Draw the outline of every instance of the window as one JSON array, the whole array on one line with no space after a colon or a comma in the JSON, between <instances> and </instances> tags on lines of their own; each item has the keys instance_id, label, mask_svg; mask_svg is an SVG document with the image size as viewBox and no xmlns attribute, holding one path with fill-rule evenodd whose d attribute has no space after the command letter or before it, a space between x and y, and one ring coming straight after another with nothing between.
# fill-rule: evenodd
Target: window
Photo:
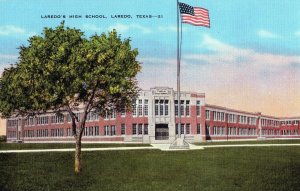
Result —
<instances>
[{"instance_id":1,"label":"window","mask_svg":"<svg viewBox=\"0 0 300 191\"><path fill-rule=\"evenodd\" d=\"M88 128L86 126L84 129L84 134L82 135L87 136L88 136Z\"/></svg>"},{"instance_id":2,"label":"window","mask_svg":"<svg viewBox=\"0 0 300 191\"><path fill-rule=\"evenodd\" d=\"M99 120L99 116L96 112L92 111L89 113L88 113L86 121L90 121Z\"/></svg>"},{"instance_id":3,"label":"window","mask_svg":"<svg viewBox=\"0 0 300 191\"><path fill-rule=\"evenodd\" d=\"M148 116L148 99L145 99L144 102L144 115L147 116Z\"/></svg>"},{"instance_id":4,"label":"window","mask_svg":"<svg viewBox=\"0 0 300 191\"><path fill-rule=\"evenodd\" d=\"M104 126L104 135L106 136L110 135L110 127L108 126Z\"/></svg>"},{"instance_id":5,"label":"window","mask_svg":"<svg viewBox=\"0 0 300 191\"><path fill-rule=\"evenodd\" d=\"M143 115L142 105L142 101L140 98L138 101L138 115L141 116Z\"/></svg>"},{"instance_id":6,"label":"window","mask_svg":"<svg viewBox=\"0 0 300 191\"><path fill-rule=\"evenodd\" d=\"M116 117L116 111L117 110L113 109L111 115L111 119L115 119Z\"/></svg>"},{"instance_id":7,"label":"window","mask_svg":"<svg viewBox=\"0 0 300 191\"><path fill-rule=\"evenodd\" d=\"M126 113L126 111L125 106L122 106L121 109L121 117L125 117Z\"/></svg>"},{"instance_id":8,"label":"window","mask_svg":"<svg viewBox=\"0 0 300 191\"><path fill-rule=\"evenodd\" d=\"M96 136L99 136L99 126L95 126L94 129L95 134L94 132L95 137Z\"/></svg>"},{"instance_id":9,"label":"window","mask_svg":"<svg viewBox=\"0 0 300 191\"><path fill-rule=\"evenodd\" d=\"M199 116L200 116L201 113L200 102L198 99L196 102L196 115Z\"/></svg>"},{"instance_id":10,"label":"window","mask_svg":"<svg viewBox=\"0 0 300 191\"><path fill-rule=\"evenodd\" d=\"M197 134L201 134L201 126L198 122L197 127Z\"/></svg>"},{"instance_id":11,"label":"window","mask_svg":"<svg viewBox=\"0 0 300 191\"><path fill-rule=\"evenodd\" d=\"M210 111L208 110L205 111L206 119L206 120L210 120Z\"/></svg>"},{"instance_id":12,"label":"window","mask_svg":"<svg viewBox=\"0 0 300 191\"><path fill-rule=\"evenodd\" d=\"M175 116L178 116L178 100L175 100Z\"/></svg>"},{"instance_id":13,"label":"window","mask_svg":"<svg viewBox=\"0 0 300 191\"><path fill-rule=\"evenodd\" d=\"M184 116L184 100L181 100L180 103L181 103L180 110L181 116Z\"/></svg>"},{"instance_id":14,"label":"window","mask_svg":"<svg viewBox=\"0 0 300 191\"><path fill-rule=\"evenodd\" d=\"M58 115L51 116L51 123L56 124L60 123L64 123L64 115L62 114L56 114Z\"/></svg>"},{"instance_id":15,"label":"window","mask_svg":"<svg viewBox=\"0 0 300 191\"><path fill-rule=\"evenodd\" d=\"M94 134L94 128L92 127L87 128L89 129L88 132L89 130L88 135L89 136L93 136Z\"/></svg>"},{"instance_id":16,"label":"window","mask_svg":"<svg viewBox=\"0 0 300 191\"><path fill-rule=\"evenodd\" d=\"M107 111L106 110L104 118L105 120L109 119L109 116Z\"/></svg>"},{"instance_id":17,"label":"window","mask_svg":"<svg viewBox=\"0 0 300 191\"><path fill-rule=\"evenodd\" d=\"M158 114L159 101L160 100L155 100L155 116L158 116L159 112Z\"/></svg>"},{"instance_id":18,"label":"window","mask_svg":"<svg viewBox=\"0 0 300 191\"><path fill-rule=\"evenodd\" d=\"M165 103L165 114L167 117L168 113L168 104L169 100L165 100L164 105Z\"/></svg>"},{"instance_id":19,"label":"window","mask_svg":"<svg viewBox=\"0 0 300 191\"><path fill-rule=\"evenodd\" d=\"M143 132L143 129L142 124L138 124L138 133L140 136Z\"/></svg>"},{"instance_id":20,"label":"window","mask_svg":"<svg viewBox=\"0 0 300 191\"><path fill-rule=\"evenodd\" d=\"M67 136L72 136L72 128L67 128Z\"/></svg>"},{"instance_id":21,"label":"window","mask_svg":"<svg viewBox=\"0 0 300 191\"><path fill-rule=\"evenodd\" d=\"M205 126L206 134L206 135L210 135L211 131L210 133L210 126L208 125Z\"/></svg>"},{"instance_id":22,"label":"window","mask_svg":"<svg viewBox=\"0 0 300 191\"><path fill-rule=\"evenodd\" d=\"M213 120L216 121L217 119L217 112L215 111L213 111Z\"/></svg>"},{"instance_id":23,"label":"window","mask_svg":"<svg viewBox=\"0 0 300 191\"><path fill-rule=\"evenodd\" d=\"M112 125L111 128L111 136L116 135L116 130L115 125Z\"/></svg>"},{"instance_id":24,"label":"window","mask_svg":"<svg viewBox=\"0 0 300 191\"><path fill-rule=\"evenodd\" d=\"M189 116L190 114L190 101L188 100L186 100L186 116Z\"/></svg>"},{"instance_id":25,"label":"window","mask_svg":"<svg viewBox=\"0 0 300 191\"><path fill-rule=\"evenodd\" d=\"M34 125L34 118L33 117L29 117L25 119L25 126L30 126Z\"/></svg>"},{"instance_id":26,"label":"window","mask_svg":"<svg viewBox=\"0 0 300 191\"><path fill-rule=\"evenodd\" d=\"M137 108L136 105L136 101L134 98L133 103L132 109L133 111L132 110L133 116L136 116L137 114L137 110L136 112Z\"/></svg>"},{"instance_id":27,"label":"window","mask_svg":"<svg viewBox=\"0 0 300 191\"><path fill-rule=\"evenodd\" d=\"M62 136L60 137L64 136L64 130L65 129L61 128L59 130L59 136Z\"/></svg>"},{"instance_id":28,"label":"window","mask_svg":"<svg viewBox=\"0 0 300 191\"><path fill-rule=\"evenodd\" d=\"M177 135L178 133L178 126L177 122L175 126L176 132Z\"/></svg>"},{"instance_id":29,"label":"window","mask_svg":"<svg viewBox=\"0 0 300 191\"><path fill-rule=\"evenodd\" d=\"M180 127L181 133L182 134L184 134L184 124L181 124L181 129Z\"/></svg>"},{"instance_id":30,"label":"window","mask_svg":"<svg viewBox=\"0 0 300 191\"><path fill-rule=\"evenodd\" d=\"M232 114L228 114L228 122L231 123L236 123L236 115Z\"/></svg>"},{"instance_id":31,"label":"window","mask_svg":"<svg viewBox=\"0 0 300 191\"><path fill-rule=\"evenodd\" d=\"M36 118L36 124L39 125L44 125L48 124L48 116L40 116Z\"/></svg>"},{"instance_id":32,"label":"window","mask_svg":"<svg viewBox=\"0 0 300 191\"><path fill-rule=\"evenodd\" d=\"M186 124L186 134L190 134L190 124Z\"/></svg>"},{"instance_id":33,"label":"window","mask_svg":"<svg viewBox=\"0 0 300 191\"><path fill-rule=\"evenodd\" d=\"M18 121L17 119L9 119L7 122L7 126L10 127L17 127Z\"/></svg>"},{"instance_id":34,"label":"window","mask_svg":"<svg viewBox=\"0 0 300 191\"><path fill-rule=\"evenodd\" d=\"M164 100L159 100L159 112L160 116L163 116L164 114Z\"/></svg>"},{"instance_id":35,"label":"window","mask_svg":"<svg viewBox=\"0 0 300 191\"><path fill-rule=\"evenodd\" d=\"M125 124L121 124L121 135L125 135L126 133L126 128Z\"/></svg>"},{"instance_id":36,"label":"window","mask_svg":"<svg viewBox=\"0 0 300 191\"><path fill-rule=\"evenodd\" d=\"M144 124L144 135L148 135L148 124Z\"/></svg>"},{"instance_id":37,"label":"window","mask_svg":"<svg viewBox=\"0 0 300 191\"><path fill-rule=\"evenodd\" d=\"M165 100L161 99L163 100L155 100L155 114L156 116L160 115L161 116L168 115L168 108L169 100Z\"/></svg>"},{"instance_id":38,"label":"window","mask_svg":"<svg viewBox=\"0 0 300 191\"><path fill-rule=\"evenodd\" d=\"M67 117L67 122L72 122L72 120L70 115L68 112ZM80 113L74 113L76 117L77 117L79 122L80 122ZM77 120L76 121L77 123Z\"/></svg>"},{"instance_id":39,"label":"window","mask_svg":"<svg viewBox=\"0 0 300 191\"><path fill-rule=\"evenodd\" d=\"M132 126L132 134L135 135L137 134L137 126L138 125L134 124Z\"/></svg>"}]
</instances>

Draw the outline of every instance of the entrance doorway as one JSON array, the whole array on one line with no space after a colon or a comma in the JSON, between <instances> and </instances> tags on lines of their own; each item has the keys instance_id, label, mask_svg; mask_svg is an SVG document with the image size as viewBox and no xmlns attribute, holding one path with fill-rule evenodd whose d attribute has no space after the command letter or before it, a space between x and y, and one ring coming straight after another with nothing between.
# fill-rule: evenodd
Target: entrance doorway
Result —
<instances>
[{"instance_id":1,"label":"entrance doorway","mask_svg":"<svg viewBox=\"0 0 300 191\"><path fill-rule=\"evenodd\" d=\"M169 138L169 133L168 124L156 124L155 127L155 140L168 140Z\"/></svg>"}]
</instances>

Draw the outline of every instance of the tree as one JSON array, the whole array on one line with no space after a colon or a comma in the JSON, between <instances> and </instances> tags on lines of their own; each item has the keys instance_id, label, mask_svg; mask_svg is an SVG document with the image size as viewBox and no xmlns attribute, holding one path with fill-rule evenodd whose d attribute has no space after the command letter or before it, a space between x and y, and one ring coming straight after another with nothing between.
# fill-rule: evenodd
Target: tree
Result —
<instances>
[{"instance_id":1,"label":"tree","mask_svg":"<svg viewBox=\"0 0 300 191\"><path fill-rule=\"evenodd\" d=\"M81 170L81 140L86 121L87 115L92 111L102 115L109 113L114 109L119 112L124 107L130 110L132 103L132 99L137 95L138 89L137 82L135 77L142 67L136 60L138 53L137 49L131 49L130 39L126 39L122 40L120 35L114 30L107 34L103 33L100 36L96 34L87 39L81 30L69 28L64 26L64 21L59 26L54 29L50 28L45 28L41 36L34 36L28 39L29 45L20 47L18 63L4 70L0 83L0 111L3 117L8 117L15 115L24 117L36 115L49 111L58 113L66 112L70 115L72 122L72 132L74 136L76 144L75 159L75 173L78 174ZM83 112L80 118L75 113L81 109Z\"/></svg>"}]
</instances>

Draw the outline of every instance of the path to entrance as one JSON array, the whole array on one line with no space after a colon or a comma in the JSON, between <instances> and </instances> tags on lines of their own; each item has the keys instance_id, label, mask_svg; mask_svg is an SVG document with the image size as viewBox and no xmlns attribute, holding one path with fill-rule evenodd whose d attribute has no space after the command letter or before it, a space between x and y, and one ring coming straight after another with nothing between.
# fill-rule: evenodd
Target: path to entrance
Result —
<instances>
[{"instance_id":1,"label":"path to entrance","mask_svg":"<svg viewBox=\"0 0 300 191\"><path fill-rule=\"evenodd\" d=\"M173 151L192 150L199 150L211 148L216 148L237 147L260 147L281 146L300 146L300 144L249 144L229 145L196 145L190 144L190 149L169 149L170 144L152 144L151 143L152 147L149 146L145 147L123 147L103 148L82 148L82 151L107 151L128 150L151 150L155 149L165 151ZM39 152L37 153L44 152L73 152L76 150L72 148L67 148L69 149L44 149L24 150L0 150L0 153L30 153Z\"/></svg>"},{"instance_id":2,"label":"path to entrance","mask_svg":"<svg viewBox=\"0 0 300 191\"><path fill-rule=\"evenodd\" d=\"M65 149L41 149L23 150L0 150L0 153L25 153L42 152L68 152L75 151L75 148L69 148ZM116 147L98 148L82 148L81 151L105 151L122 150L139 150L154 149L158 149L153 147L148 146L146 147Z\"/></svg>"}]
</instances>

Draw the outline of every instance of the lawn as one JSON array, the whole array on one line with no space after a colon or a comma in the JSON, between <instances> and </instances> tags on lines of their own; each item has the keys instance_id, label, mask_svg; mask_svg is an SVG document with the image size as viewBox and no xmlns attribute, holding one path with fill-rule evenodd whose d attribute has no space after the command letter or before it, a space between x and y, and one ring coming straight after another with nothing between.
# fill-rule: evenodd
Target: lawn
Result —
<instances>
[{"instance_id":1,"label":"lawn","mask_svg":"<svg viewBox=\"0 0 300 191\"><path fill-rule=\"evenodd\" d=\"M232 191L236 190L271 191L299 190L300 184L300 147L247 147L243 148L218 148L193 151L164 152L156 150L114 151L88 152L83 152L83 173L79 176L75 176L73 172L73 152L63 153L38 153L0 154L0 190L18 190L22 191L29 190L68 190L72 191L81 190L99 190L146 191L150 190L157 191L174 191L178 190L187 191L193 190L212 191Z\"/></svg>"},{"instance_id":2,"label":"lawn","mask_svg":"<svg viewBox=\"0 0 300 191\"><path fill-rule=\"evenodd\" d=\"M75 143L63 143L65 144L59 143L0 143L0 150L12 150L31 149L54 149L71 148L75 148ZM116 147L137 147L141 146L143 147L148 146L152 146L148 144L121 144L107 143L101 144L93 143L91 144L82 144L82 148L97 148Z\"/></svg>"}]
</instances>

